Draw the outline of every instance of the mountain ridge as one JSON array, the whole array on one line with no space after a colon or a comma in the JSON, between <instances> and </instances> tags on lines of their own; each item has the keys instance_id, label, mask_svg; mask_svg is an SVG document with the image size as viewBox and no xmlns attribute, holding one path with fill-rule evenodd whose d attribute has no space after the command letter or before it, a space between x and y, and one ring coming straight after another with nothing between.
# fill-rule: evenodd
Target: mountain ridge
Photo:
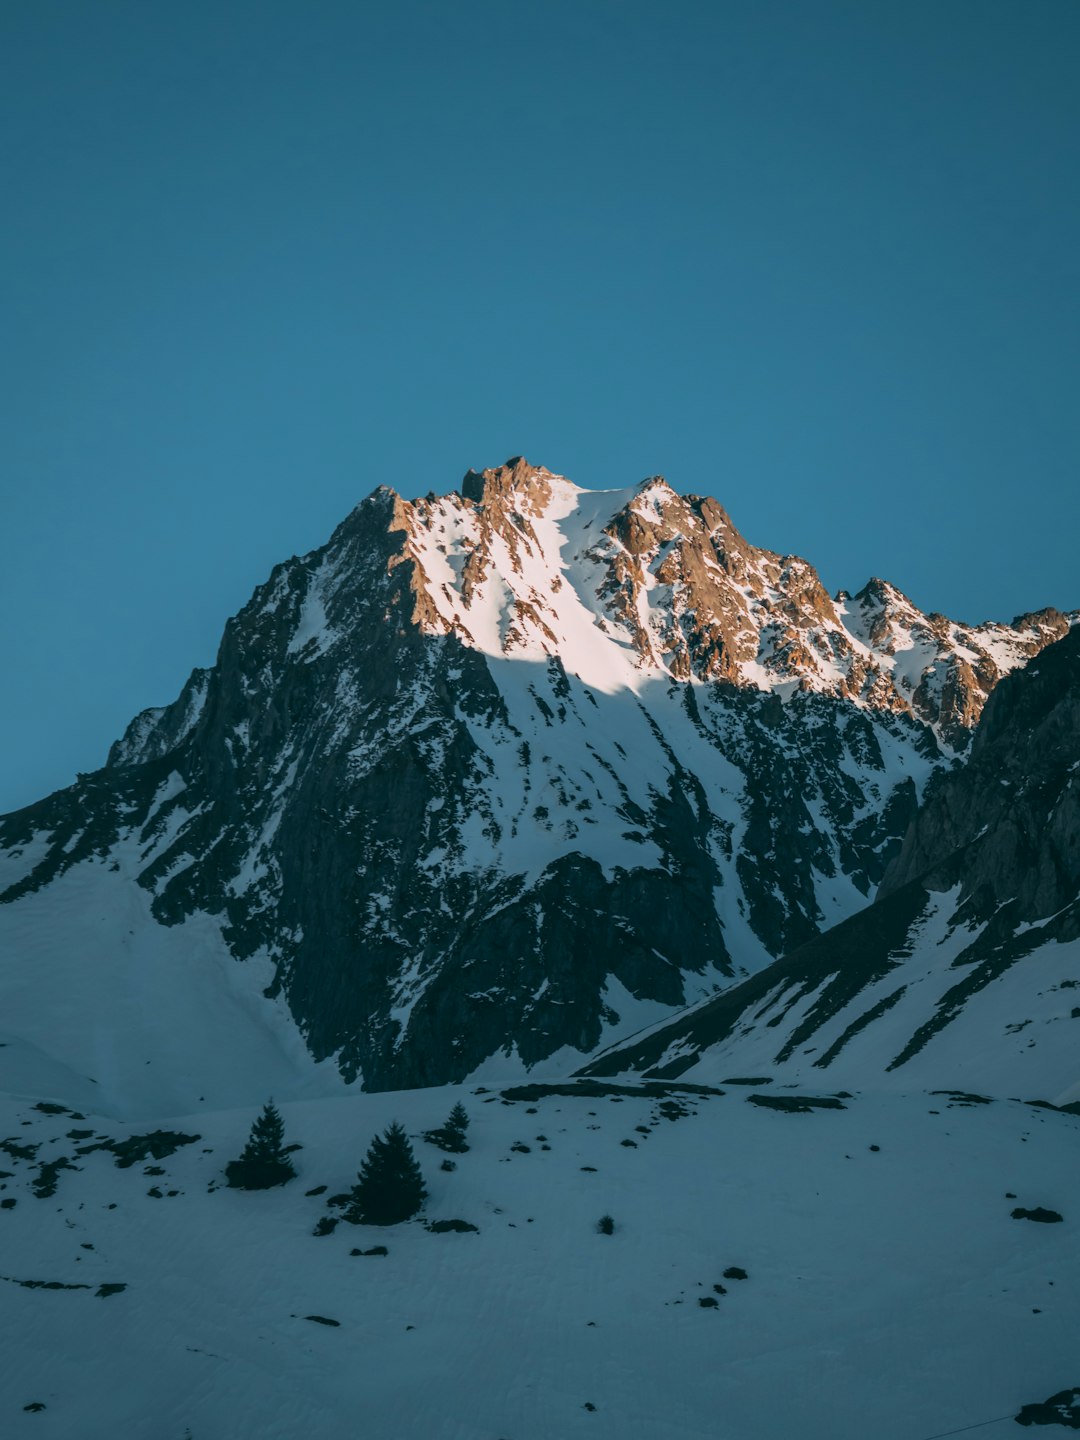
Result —
<instances>
[{"instance_id":1,"label":"mountain ridge","mask_svg":"<svg viewBox=\"0 0 1080 1440\"><path fill-rule=\"evenodd\" d=\"M1001 683L990 698L965 767L936 775L871 905L689 1014L595 1060L581 1072L599 1076L640 1069L650 1076L710 1078L711 1066L762 1066L795 1078L883 1079L892 1072L905 1087L935 1079L996 1090L1005 1084L1062 1104L1080 1100L1080 1076L1072 1027L1080 1012L1080 876L1080 626Z\"/></svg>"},{"instance_id":2,"label":"mountain ridge","mask_svg":"<svg viewBox=\"0 0 1080 1440\"><path fill-rule=\"evenodd\" d=\"M7 856L0 914L84 864L149 895L153 924L172 928L207 915L220 930L221 965L254 960L268 972L267 999L285 1004L313 1056L376 1089L463 1079L499 1055L528 1068L562 1055L568 1063L769 963L855 911L875 892L933 773L954 766L997 679L1070 627L1068 616L1047 609L1010 626L964 627L920 612L885 584L833 601L807 562L749 546L715 500L680 496L656 476L626 490L589 492L521 459L465 477L460 492L410 501L381 486L342 521L325 546L279 565L227 625L214 667L193 672L175 703L136 716L100 771L0 822L0 857Z\"/></svg>"}]
</instances>

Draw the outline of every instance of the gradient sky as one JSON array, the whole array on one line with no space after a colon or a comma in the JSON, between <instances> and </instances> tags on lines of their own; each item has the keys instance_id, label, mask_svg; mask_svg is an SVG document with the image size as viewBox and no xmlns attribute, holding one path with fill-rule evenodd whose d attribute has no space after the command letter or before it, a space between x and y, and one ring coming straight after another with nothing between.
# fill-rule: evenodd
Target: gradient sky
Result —
<instances>
[{"instance_id":1,"label":"gradient sky","mask_svg":"<svg viewBox=\"0 0 1080 1440\"><path fill-rule=\"evenodd\" d=\"M212 662L223 624L277 561L319 545L354 503L382 482L409 494L454 488L464 470L521 453L588 486L622 486L659 471L679 490L716 494L751 541L808 557L833 591L883 574L924 606L970 621L1080 601L1076 548L1080 509L1080 5L1074 0L779 0L367 3L363 0L10 1L0 6L0 396L0 674L0 811L27 803L97 765L135 711L173 698L192 666Z\"/></svg>"}]
</instances>

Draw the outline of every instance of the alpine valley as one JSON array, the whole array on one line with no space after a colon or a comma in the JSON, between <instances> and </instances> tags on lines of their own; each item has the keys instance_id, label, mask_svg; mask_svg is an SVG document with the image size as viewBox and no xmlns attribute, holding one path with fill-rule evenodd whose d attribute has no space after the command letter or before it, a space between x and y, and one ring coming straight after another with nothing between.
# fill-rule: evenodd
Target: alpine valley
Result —
<instances>
[{"instance_id":1,"label":"alpine valley","mask_svg":"<svg viewBox=\"0 0 1080 1440\"><path fill-rule=\"evenodd\" d=\"M279 564L225 630L214 667L193 672L174 703L136 716L99 771L0 822L0 1317L3 1434L159 1440L411 1439L919 1440L976 1425L991 1438L1032 1422L1080 1427L1080 1252L1074 1234L1080 1135L1080 612L1046 609L978 626L923 612L885 580L830 597L809 563L750 545L715 499L678 494L658 476L622 491L592 491L518 458L419 500L377 488L316 552ZM398 1226L349 1228L339 1208L370 1136L397 1118L413 1139L430 1195L421 1218ZM224 1187L223 1172L269 1094L279 1102L301 1179L252 1195ZM430 1135L458 1101L470 1116L468 1153L445 1162Z\"/></svg>"}]
</instances>

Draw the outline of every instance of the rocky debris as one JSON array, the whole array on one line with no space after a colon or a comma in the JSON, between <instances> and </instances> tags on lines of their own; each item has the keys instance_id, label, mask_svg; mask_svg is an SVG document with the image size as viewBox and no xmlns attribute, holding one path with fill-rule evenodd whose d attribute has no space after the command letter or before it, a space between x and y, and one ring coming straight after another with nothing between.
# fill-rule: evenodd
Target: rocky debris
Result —
<instances>
[{"instance_id":1,"label":"rocky debris","mask_svg":"<svg viewBox=\"0 0 1080 1440\"><path fill-rule=\"evenodd\" d=\"M1032 1208L1016 1207L1011 1212L1011 1218L1018 1219L1024 1219L1039 1223L1059 1223L1063 1222L1063 1216L1057 1211L1040 1206Z\"/></svg>"},{"instance_id":2,"label":"rocky debris","mask_svg":"<svg viewBox=\"0 0 1080 1440\"><path fill-rule=\"evenodd\" d=\"M830 1109L843 1109L847 1108L842 1101L834 1097L820 1097L805 1095L780 1096L776 1094L756 1095L747 1096L749 1103L765 1108L790 1113L811 1113L815 1110Z\"/></svg>"},{"instance_id":3,"label":"rocky debris","mask_svg":"<svg viewBox=\"0 0 1080 1440\"><path fill-rule=\"evenodd\" d=\"M583 1079L576 1081L530 1084L507 1088L501 1092L503 1098L512 1102L530 1101L554 1097L581 1098L621 1098L642 1096L665 1099L672 1096L723 1096L723 1090L702 1084L671 1085L653 1081L619 1084L598 1082L594 1080Z\"/></svg>"},{"instance_id":4,"label":"rocky debris","mask_svg":"<svg viewBox=\"0 0 1080 1440\"><path fill-rule=\"evenodd\" d=\"M0 1276L0 1279L23 1288L34 1290L62 1291L89 1290L92 1286L85 1284L72 1284L56 1281L48 1281L33 1279L22 1280L7 1276Z\"/></svg>"},{"instance_id":5,"label":"rocky debris","mask_svg":"<svg viewBox=\"0 0 1080 1440\"><path fill-rule=\"evenodd\" d=\"M106 1137L95 1142L76 1147L76 1154L83 1156L99 1151L110 1152L115 1158L114 1163L119 1168L129 1168L148 1158L162 1159L172 1155L180 1148L197 1142L202 1136L158 1130L153 1132L133 1135L121 1140Z\"/></svg>"},{"instance_id":6,"label":"rocky debris","mask_svg":"<svg viewBox=\"0 0 1080 1440\"><path fill-rule=\"evenodd\" d=\"M50 1198L55 1194L58 1186L58 1177L61 1170L76 1170L80 1168L72 1163L68 1157L60 1156L51 1161L41 1163L38 1168L38 1173L32 1183L33 1194L39 1199Z\"/></svg>"},{"instance_id":7,"label":"rocky debris","mask_svg":"<svg viewBox=\"0 0 1080 1440\"><path fill-rule=\"evenodd\" d=\"M1057 1393L1044 1402L1024 1405L1014 1420L1022 1426L1043 1425L1055 1425L1080 1431L1080 1387L1074 1387Z\"/></svg>"}]
</instances>

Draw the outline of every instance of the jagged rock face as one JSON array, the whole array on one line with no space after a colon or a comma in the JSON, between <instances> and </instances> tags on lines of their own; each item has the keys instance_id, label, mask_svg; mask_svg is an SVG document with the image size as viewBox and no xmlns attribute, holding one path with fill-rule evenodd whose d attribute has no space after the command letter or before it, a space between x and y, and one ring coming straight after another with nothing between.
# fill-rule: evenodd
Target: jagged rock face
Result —
<instances>
[{"instance_id":1,"label":"jagged rock face","mask_svg":"<svg viewBox=\"0 0 1080 1440\"><path fill-rule=\"evenodd\" d=\"M886 582L873 578L854 598L841 594L840 607L848 631L871 647L881 658L876 669L870 664L863 679L864 693L876 695L875 703L904 703L954 748L964 749L989 695L1001 678L1068 633L1072 618L1052 608L1019 616L1009 625L987 623L975 627L952 622L936 612L925 616L900 592Z\"/></svg>"},{"instance_id":2,"label":"jagged rock face","mask_svg":"<svg viewBox=\"0 0 1080 1440\"><path fill-rule=\"evenodd\" d=\"M1041 920L1075 901L1080 887L1080 633L1076 626L1058 643L1045 650L1024 669L1001 684L991 698L975 736L967 766L933 786L882 886L883 895L948 863L957 852L965 851L963 893L973 916L986 920L1008 903L1012 923Z\"/></svg>"},{"instance_id":3,"label":"jagged rock face","mask_svg":"<svg viewBox=\"0 0 1080 1440\"><path fill-rule=\"evenodd\" d=\"M337 1055L343 1071L378 1089L463 1079L495 1053L515 1051L527 1067L567 1047L585 1054L813 937L871 896L915 810L918 793L993 681L985 665L974 689L960 673L979 634L1003 668L1048 639L1062 620L1054 614L973 632L873 602L831 602L808 564L748 546L714 500L678 496L659 479L627 492L587 492L520 460L466 478L460 494L407 502L383 488L354 510L324 548L278 567L226 630L215 667L194 674L174 705L138 716L99 772L0 823L0 849L15 868L0 901L16 902L80 863L111 866L151 893L156 921L169 926L202 911L219 918L232 957L269 956L282 995L316 1056ZM915 651L952 680L931 685L911 659Z\"/></svg>"},{"instance_id":4,"label":"jagged rock face","mask_svg":"<svg viewBox=\"0 0 1080 1440\"><path fill-rule=\"evenodd\" d=\"M965 765L937 774L872 905L697 1010L596 1061L586 1073L613 1074L629 1068L667 1076L690 1072L705 1079L715 1067L753 1075L778 1065L794 1075L844 1077L876 1071L912 1077L1070 1101L1079 1099L1080 979L1080 634L1079 625L993 691Z\"/></svg>"},{"instance_id":5,"label":"jagged rock face","mask_svg":"<svg viewBox=\"0 0 1080 1440\"><path fill-rule=\"evenodd\" d=\"M450 630L491 653L565 652L575 606L565 604L564 573L591 622L631 653L635 666L679 679L717 680L787 694L796 689L847 698L868 709L907 713L931 727L947 747L962 750L996 681L1068 631L1069 619L1053 608L1022 616L1009 625L989 623L974 628L921 612L896 588L875 578L858 595L830 598L810 564L749 545L715 499L678 495L658 476L627 492L586 492L518 458L497 469L467 474L459 496L421 501L410 507L415 554L426 578L422 616L433 628ZM492 629L493 608L503 623Z\"/></svg>"}]
</instances>

